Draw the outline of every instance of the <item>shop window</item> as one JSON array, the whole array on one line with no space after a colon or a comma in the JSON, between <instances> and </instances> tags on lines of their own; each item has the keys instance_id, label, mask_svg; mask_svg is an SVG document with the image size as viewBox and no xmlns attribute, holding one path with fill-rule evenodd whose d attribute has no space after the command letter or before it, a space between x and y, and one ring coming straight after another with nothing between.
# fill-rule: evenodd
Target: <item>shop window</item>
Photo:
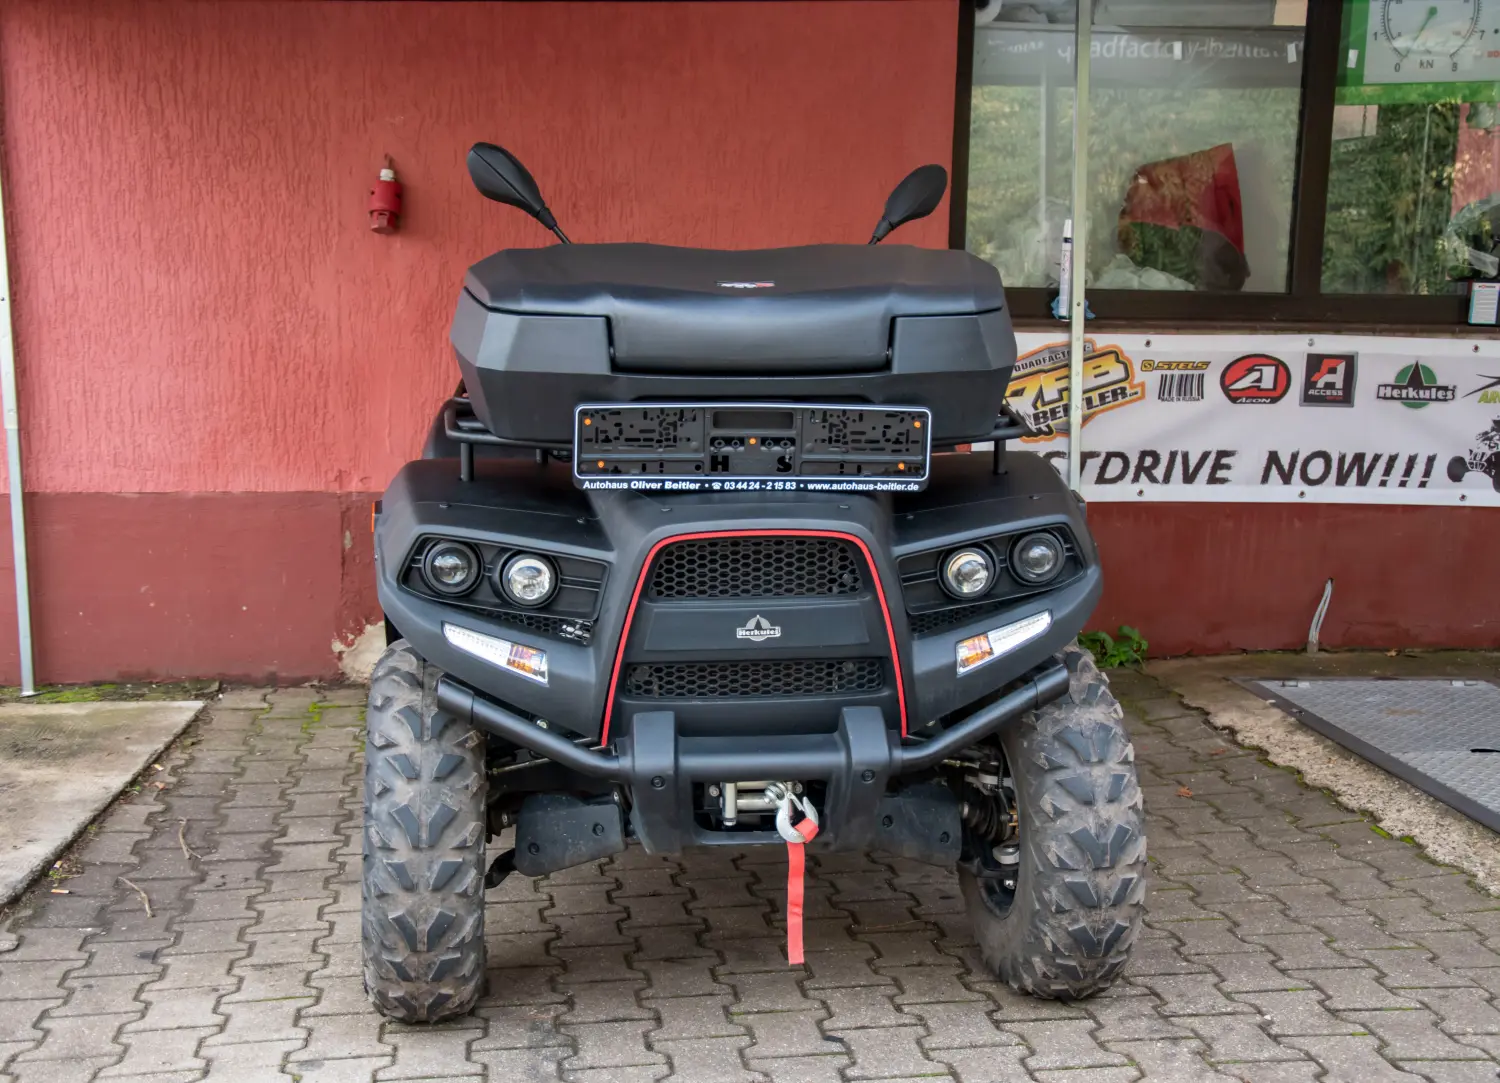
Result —
<instances>
[{"instance_id":1,"label":"shop window","mask_svg":"<svg viewBox=\"0 0 1500 1083\"><path fill-rule=\"evenodd\" d=\"M1470 280L1495 278L1500 272L1500 247L1495 236L1500 198L1500 45L1495 14L1482 12L1479 0L1394 0L1345 4L1346 60L1339 73L1329 171L1322 286L1327 293L1461 294Z\"/></svg>"},{"instance_id":2,"label":"shop window","mask_svg":"<svg viewBox=\"0 0 1500 1083\"><path fill-rule=\"evenodd\" d=\"M1470 283L1500 279L1500 3L1479 0L1094 0L1087 189L1087 251L1082 258L1093 310L1102 318L1151 321L1291 321L1358 326L1449 326L1465 322ZM1057 292L1064 221L1072 214L1072 137L1077 0L965 0L952 238L1000 268L1018 318L1044 319Z\"/></svg>"},{"instance_id":3,"label":"shop window","mask_svg":"<svg viewBox=\"0 0 1500 1083\"><path fill-rule=\"evenodd\" d=\"M1097 6L1092 43L1086 279L1094 289L1286 292L1303 77L1305 6L1265 0L1102 0ZM967 247L999 266L1008 286L1056 288L1072 183L1074 0L991 1L976 10L968 169Z\"/></svg>"}]
</instances>

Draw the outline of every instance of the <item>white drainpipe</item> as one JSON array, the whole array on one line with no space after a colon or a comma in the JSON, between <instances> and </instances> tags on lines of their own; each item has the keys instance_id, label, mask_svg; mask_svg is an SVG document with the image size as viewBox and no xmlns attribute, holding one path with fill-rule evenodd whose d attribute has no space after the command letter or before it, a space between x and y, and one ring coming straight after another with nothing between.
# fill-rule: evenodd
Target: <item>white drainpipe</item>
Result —
<instances>
[{"instance_id":1,"label":"white drainpipe","mask_svg":"<svg viewBox=\"0 0 1500 1083\"><path fill-rule=\"evenodd\" d=\"M21 688L23 697L35 694L23 485L20 440L19 411L5 225L3 184L0 180L0 394L3 398L3 415L6 443L15 585Z\"/></svg>"},{"instance_id":2,"label":"white drainpipe","mask_svg":"<svg viewBox=\"0 0 1500 1083\"><path fill-rule=\"evenodd\" d=\"M1093 0L1078 0L1075 45L1075 74L1072 219L1073 229L1070 329L1068 484L1076 492L1082 491L1083 373L1085 351L1087 230L1089 101Z\"/></svg>"}]
</instances>

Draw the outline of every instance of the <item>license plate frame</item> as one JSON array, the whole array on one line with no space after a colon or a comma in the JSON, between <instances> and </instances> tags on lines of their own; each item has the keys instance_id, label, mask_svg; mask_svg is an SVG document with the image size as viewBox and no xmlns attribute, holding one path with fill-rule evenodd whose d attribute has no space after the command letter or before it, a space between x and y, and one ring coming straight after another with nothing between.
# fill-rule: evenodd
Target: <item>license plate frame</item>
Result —
<instances>
[{"instance_id":1,"label":"license plate frame","mask_svg":"<svg viewBox=\"0 0 1500 1083\"><path fill-rule=\"evenodd\" d=\"M575 407L572 465L574 484L585 490L619 489L648 492L700 492L733 491L916 492L926 487L931 472L931 412L923 406L732 401L698 402L588 403Z\"/></svg>"}]
</instances>

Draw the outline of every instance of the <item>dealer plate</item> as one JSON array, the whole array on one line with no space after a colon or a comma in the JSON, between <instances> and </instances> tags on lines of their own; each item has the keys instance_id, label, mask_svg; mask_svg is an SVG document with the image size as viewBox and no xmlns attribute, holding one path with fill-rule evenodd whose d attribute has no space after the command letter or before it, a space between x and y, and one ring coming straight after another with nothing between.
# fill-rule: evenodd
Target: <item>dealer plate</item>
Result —
<instances>
[{"instance_id":1,"label":"dealer plate","mask_svg":"<svg viewBox=\"0 0 1500 1083\"><path fill-rule=\"evenodd\" d=\"M918 491L925 487L930 471L931 412L921 407L869 407L777 403L582 404L575 412L574 479L581 488L650 491Z\"/></svg>"}]
</instances>

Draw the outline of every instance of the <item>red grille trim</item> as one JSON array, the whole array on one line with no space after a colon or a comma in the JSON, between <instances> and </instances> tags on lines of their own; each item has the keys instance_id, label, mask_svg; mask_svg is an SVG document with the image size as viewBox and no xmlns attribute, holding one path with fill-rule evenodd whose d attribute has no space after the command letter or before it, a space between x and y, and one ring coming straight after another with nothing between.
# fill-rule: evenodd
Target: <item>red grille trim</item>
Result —
<instances>
[{"instance_id":1,"label":"red grille trim","mask_svg":"<svg viewBox=\"0 0 1500 1083\"><path fill-rule=\"evenodd\" d=\"M624 653L639 600L654 560L662 548L676 542L691 540L742 537L820 537L841 539L854 544L860 551L869 569L886 628L896 681L902 736L907 736L907 716L901 658L894 632L890 610L873 555L863 540L853 534L835 531L785 529L773 530L737 530L690 533L670 536L654 544L644 559L636 581L620 636L610 678L600 740L601 744L608 744L613 709Z\"/></svg>"}]
</instances>

